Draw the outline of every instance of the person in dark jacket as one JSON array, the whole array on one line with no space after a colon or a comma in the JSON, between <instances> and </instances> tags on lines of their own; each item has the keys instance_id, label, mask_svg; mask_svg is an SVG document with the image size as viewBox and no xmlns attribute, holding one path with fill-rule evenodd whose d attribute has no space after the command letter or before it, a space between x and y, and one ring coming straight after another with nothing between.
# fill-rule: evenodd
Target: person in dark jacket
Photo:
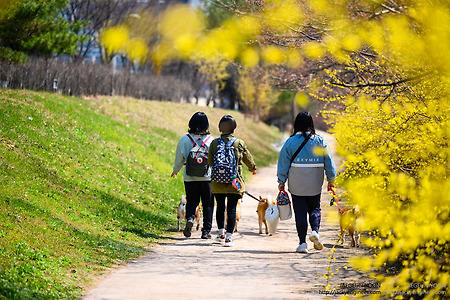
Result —
<instances>
[{"instance_id":1,"label":"person in dark jacket","mask_svg":"<svg viewBox=\"0 0 450 300\"><path fill-rule=\"evenodd\" d=\"M236 218L236 209L237 203L242 196L245 190L245 184L242 172L242 164L244 163L253 174L256 174L256 166L251 154L243 140L237 138L232 145L236 159L237 171L237 178L241 185L240 189L235 188L232 183L225 183L217 182L212 179L211 185L213 195L217 202L216 215L216 220L219 231L217 239L221 242L224 242L224 246L233 247L232 236L235 228ZM219 139L222 139L224 143L228 143L233 137L234 131L238 125L235 120L231 115L226 115L219 121L219 130L221 133L221 137L214 140L212 142L209 149L208 162L211 167L213 167L213 163L219 143ZM225 231L225 206L228 218L226 232ZM227 200L226 205L225 204L225 200Z\"/></svg>"},{"instance_id":2,"label":"person in dark jacket","mask_svg":"<svg viewBox=\"0 0 450 300\"><path fill-rule=\"evenodd\" d=\"M185 166L183 174L186 196L186 225L183 232L186 237L190 237L195 215L196 208L199 204L201 198L203 213L203 225L201 239L211 239L211 234L212 222L214 207L214 201L211 190L211 169L206 165L207 169L204 175L200 176L193 175L189 175ZM194 146L194 142L199 146L203 145L208 149L209 154L209 147L213 139L209 133L209 122L207 116L204 112L197 112L190 118L189 125L188 134L183 136L180 140L177 146L175 160L171 177L175 177L187 162L190 151Z\"/></svg>"},{"instance_id":3,"label":"person in dark jacket","mask_svg":"<svg viewBox=\"0 0 450 300\"><path fill-rule=\"evenodd\" d=\"M308 226L308 214L309 216L309 222L312 230L309 241L313 242L315 250L323 250L323 245L318 234L320 225L321 216L320 200L325 171L328 182L328 189L334 188L334 181L336 177L336 169L331 152L327 143L323 138L315 133L313 118L308 112L302 112L297 115L294 124L294 132L290 138L286 141L280 152L278 162L277 171L277 175L280 191L285 189L285 182L288 181L288 189L292 196L297 232L300 241L296 251L300 253L308 253L306 238ZM305 139L308 139L302 150L294 158L293 156Z\"/></svg>"}]
</instances>

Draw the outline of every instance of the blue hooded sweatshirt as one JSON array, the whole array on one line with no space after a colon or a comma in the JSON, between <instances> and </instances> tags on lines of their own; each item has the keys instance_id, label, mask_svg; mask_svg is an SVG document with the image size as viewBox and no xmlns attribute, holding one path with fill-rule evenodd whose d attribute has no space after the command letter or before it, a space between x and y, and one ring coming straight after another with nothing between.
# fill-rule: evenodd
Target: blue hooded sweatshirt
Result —
<instances>
[{"instance_id":1,"label":"blue hooded sweatshirt","mask_svg":"<svg viewBox=\"0 0 450 300\"><path fill-rule=\"evenodd\" d=\"M291 194L299 196L314 196L321 193L324 177L324 170L326 175L328 182L333 182L336 177L336 167L328 144L320 135L313 134L298 155L291 164L292 157L304 140L306 138L299 132L287 140L281 150L279 155L277 173L278 183L285 184L288 180L288 189Z\"/></svg>"}]
</instances>

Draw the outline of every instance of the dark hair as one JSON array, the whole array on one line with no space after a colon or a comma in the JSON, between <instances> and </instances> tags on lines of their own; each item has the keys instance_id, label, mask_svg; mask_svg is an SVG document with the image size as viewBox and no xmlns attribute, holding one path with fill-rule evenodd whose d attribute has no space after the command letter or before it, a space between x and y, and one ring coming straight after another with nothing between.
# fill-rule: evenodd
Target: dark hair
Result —
<instances>
[{"instance_id":1,"label":"dark hair","mask_svg":"<svg viewBox=\"0 0 450 300\"><path fill-rule=\"evenodd\" d=\"M189 127L188 132L194 134L204 135L209 134L209 122L207 116L204 112L196 112L191 118L188 125Z\"/></svg>"},{"instance_id":2,"label":"dark hair","mask_svg":"<svg viewBox=\"0 0 450 300\"><path fill-rule=\"evenodd\" d=\"M230 115L224 115L219 122L219 131L223 133L233 133L235 129L237 126L237 124L234 118Z\"/></svg>"},{"instance_id":3,"label":"dark hair","mask_svg":"<svg viewBox=\"0 0 450 300\"><path fill-rule=\"evenodd\" d=\"M295 135L297 132L301 132L304 136L306 136L306 132L310 132L315 135L315 129L313 119L310 113L308 112L300 112L296 117L294 124L294 128L293 133L291 136Z\"/></svg>"}]
</instances>

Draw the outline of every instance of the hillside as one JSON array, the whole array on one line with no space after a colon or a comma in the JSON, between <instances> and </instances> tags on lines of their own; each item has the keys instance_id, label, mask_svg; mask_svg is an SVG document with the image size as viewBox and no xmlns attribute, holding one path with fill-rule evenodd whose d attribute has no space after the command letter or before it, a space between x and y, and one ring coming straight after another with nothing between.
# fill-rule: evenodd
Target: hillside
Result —
<instances>
[{"instance_id":1,"label":"hillside","mask_svg":"<svg viewBox=\"0 0 450 300\"><path fill-rule=\"evenodd\" d=\"M176 145L181 135L186 133L188 120L194 112L201 110L207 112L213 137L218 135L217 126L219 119L225 114L232 114L237 120L236 136L245 140L259 167L275 161L277 155L270 144L282 136L277 130L260 123L255 123L238 112L199 107L193 105L107 97L90 99L81 99L46 93L11 90L0 90L0 299L37 299L54 298L75 299L81 295L83 289L92 284L95 276L104 272L110 267L143 254L158 240L170 237L176 226L175 208L184 189L181 175L170 179Z\"/></svg>"}]
</instances>

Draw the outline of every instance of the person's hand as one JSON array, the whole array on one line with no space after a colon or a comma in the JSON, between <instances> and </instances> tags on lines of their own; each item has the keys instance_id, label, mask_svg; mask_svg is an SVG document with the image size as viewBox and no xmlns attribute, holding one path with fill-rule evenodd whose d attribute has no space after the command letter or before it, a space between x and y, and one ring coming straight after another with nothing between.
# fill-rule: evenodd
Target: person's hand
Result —
<instances>
[{"instance_id":1,"label":"person's hand","mask_svg":"<svg viewBox=\"0 0 450 300\"><path fill-rule=\"evenodd\" d=\"M177 174L172 173L170 176L171 178L175 178Z\"/></svg>"},{"instance_id":2,"label":"person's hand","mask_svg":"<svg viewBox=\"0 0 450 300\"><path fill-rule=\"evenodd\" d=\"M285 184L279 184L278 187L279 191L284 191L285 189Z\"/></svg>"},{"instance_id":3,"label":"person's hand","mask_svg":"<svg viewBox=\"0 0 450 300\"><path fill-rule=\"evenodd\" d=\"M329 182L327 187L327 191L331 191L335 188L335 184L331 182Z\"/></svg>"}]
</instances>

